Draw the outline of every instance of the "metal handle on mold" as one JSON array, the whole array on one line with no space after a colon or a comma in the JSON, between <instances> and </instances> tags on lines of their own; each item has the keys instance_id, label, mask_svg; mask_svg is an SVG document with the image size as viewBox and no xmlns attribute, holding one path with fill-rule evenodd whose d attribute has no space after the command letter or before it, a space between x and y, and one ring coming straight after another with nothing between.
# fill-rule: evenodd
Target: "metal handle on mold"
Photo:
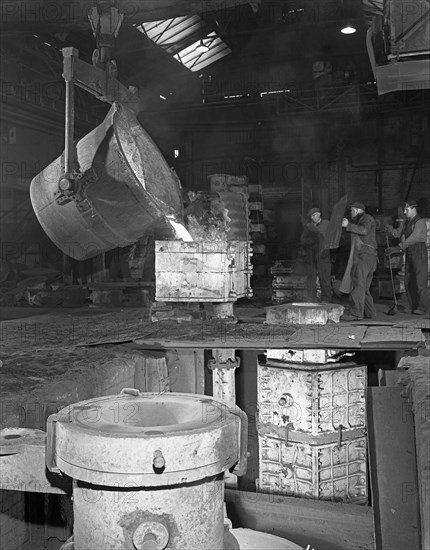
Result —
<instances>
[{"instance_id":1,"label":"metal handle on mold","mask_svg":"<svg viewBox=\"0 0 430 550\"><path fill-rule=\"evenodd\" d=\"M338 433L338 438L337 447L339 452L342 446L342 431L344 428L345 427L341 424L340 424L337 429Z\"/></svg>"},{"instance_id":2,"label":"metal handle on mold","mask_svg":"<svg viewBox=\"0 0 430 550\"><path fill-rule=\"evenodd\" d=\"M57 414L53 414L48 417L47 422L46 448L45 459L46 466L49 471L56 473L60 473L59 469L56 462L56 432L58 416Z\"/></svg>"},{"instance_id":3,"label":"metal handle on mold","mask_svg":"<svg viewBox=\"0 0 430 550\"><path fill-rule=\"evenodd\" d=\"M120 391L120 395L138 396L139 396L140 392L141 391L135 388L124 388Z\"/></svg>"},{"instance_id":4,"label":"metal handle on mold","mask_svg":"<svg viewBox=\"0 0 430 550\"><path fill-rule=\"evenodd\" d=\"M239 407L231 408L232 415L233 414L239 418L241 423L238 443L239 445L239 459L232 472L235 476L242 476L246 473L247 469L247 461L248 455L247 451L248 435L248 419L246 413L242 411Z\"/></svg>"}]
</instances>

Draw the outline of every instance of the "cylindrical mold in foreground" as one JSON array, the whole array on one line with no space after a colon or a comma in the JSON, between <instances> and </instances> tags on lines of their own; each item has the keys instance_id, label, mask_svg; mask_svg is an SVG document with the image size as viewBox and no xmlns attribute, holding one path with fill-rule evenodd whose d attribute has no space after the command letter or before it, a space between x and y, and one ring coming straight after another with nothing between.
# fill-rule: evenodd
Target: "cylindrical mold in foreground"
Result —
<instances>
[{"instance_id":1,"label":"cylindrical mold in foreground","mask_svg":"<svg viewBox=\"0 0 430 550\"><path fill-rule=\"evenodd\" d=\"M74 515L74 550L88 550L102 548L108 550L142 549L195 550L205 548L223 550L223 510L224 492L223 473L230 468L239 476L246 470L247 434L247 416L235 406L201 395L168 393L164 395L132 391L118 395L93 399L71 405L48 419L47 465L50 470L64 472L75 480L73 493Z\"/></svg>"}]
</instances>

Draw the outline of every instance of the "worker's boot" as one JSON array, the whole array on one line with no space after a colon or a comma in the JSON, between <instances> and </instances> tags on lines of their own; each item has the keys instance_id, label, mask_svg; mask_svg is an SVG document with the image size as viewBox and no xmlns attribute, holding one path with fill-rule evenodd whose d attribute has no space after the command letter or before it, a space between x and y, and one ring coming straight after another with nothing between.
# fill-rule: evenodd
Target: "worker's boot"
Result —
<instances>
[{"instance_id":1,"label":"worker's boot","mask_svg":"<svg viewBox=\"0 0 430 550\"><path fill-rule=\"evenodd\" d=\"M351 313L344 313L340 318L341 321L355 321L362 320L362 318L360 318L350 314Z\"/></svg>"}]
</instances>

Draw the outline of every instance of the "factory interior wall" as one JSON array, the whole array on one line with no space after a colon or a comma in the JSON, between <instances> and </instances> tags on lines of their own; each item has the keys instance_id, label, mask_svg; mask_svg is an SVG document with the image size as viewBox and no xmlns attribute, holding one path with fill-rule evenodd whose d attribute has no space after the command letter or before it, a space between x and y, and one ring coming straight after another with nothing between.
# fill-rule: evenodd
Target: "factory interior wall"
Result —
<instances>
[{"instance_id":1,"label":"factory interior wall","mask_svg":"<svg viewBox=\"0 0 430 550\"><path fill-rule=\"evenodd\" d=\"M184 186L199 189L208 189L208 175L220 173L248 176L250 183L263 185L263 195L266 190L287 194L290 199L300 194L302 184L310 186L315 200L323 202L329 210L345 191L353 200L359 197L375 210L380 209L379 202L382 198L382 209L391 211L402 204L407 189L412 180L410 193L430 198L430 192L425 184L428 180L430 169L429 160L420 153L430 143L429 126L429 114L416 111L407 116L403 112L391 113L380 118L363 115L359 118L345 116L335 121L334 117L306 117L292 113L278 118L246 123L240 113L236 116L237 109L231 108L231 117L235 124L229 125L207 121L204 127L196 128L191 121L194 113L190 113L189 131L184 132L186 158L178 158L174 164ZM330 189L330 166L334 163L344 171L344 180L339 181L337 193ZM382 180L382 196L379 191L379 180Z\"/></svg>"}]
</instances>

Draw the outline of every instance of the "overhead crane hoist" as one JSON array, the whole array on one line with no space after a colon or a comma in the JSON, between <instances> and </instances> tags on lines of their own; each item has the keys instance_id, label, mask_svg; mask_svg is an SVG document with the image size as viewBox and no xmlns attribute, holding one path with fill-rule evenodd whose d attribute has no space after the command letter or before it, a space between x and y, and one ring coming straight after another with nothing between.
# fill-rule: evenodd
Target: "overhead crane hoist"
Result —
<instances>
[{"instance_id":1,"label":"overhead crane hoist","mask_svg":"<svg viewBox=\"0 0 430 550\"><path fill-rule=\"evenodd\" d=\"M63 76L66 88L65 113L65 152L32 180L30 190L32 205L40 223L53 242L67 255L80 261L91 258L114 248L133 244L150 230L163 237L176 235L175 228L182 218L182 200L179 181L150 137L141 126L137 118L139 99L137 89L133 87L127 88L117 80L117 66L113 57L114 43L124 17L111 1L100 1L87 12L97 46L92 55L93 66L79 59L78 51L72 47L63 48ZM90 133L78 141L74 139L75 97L75 86L79 86L99 99L112 105L104 121Z\"/></svg>"}]
</instances>

